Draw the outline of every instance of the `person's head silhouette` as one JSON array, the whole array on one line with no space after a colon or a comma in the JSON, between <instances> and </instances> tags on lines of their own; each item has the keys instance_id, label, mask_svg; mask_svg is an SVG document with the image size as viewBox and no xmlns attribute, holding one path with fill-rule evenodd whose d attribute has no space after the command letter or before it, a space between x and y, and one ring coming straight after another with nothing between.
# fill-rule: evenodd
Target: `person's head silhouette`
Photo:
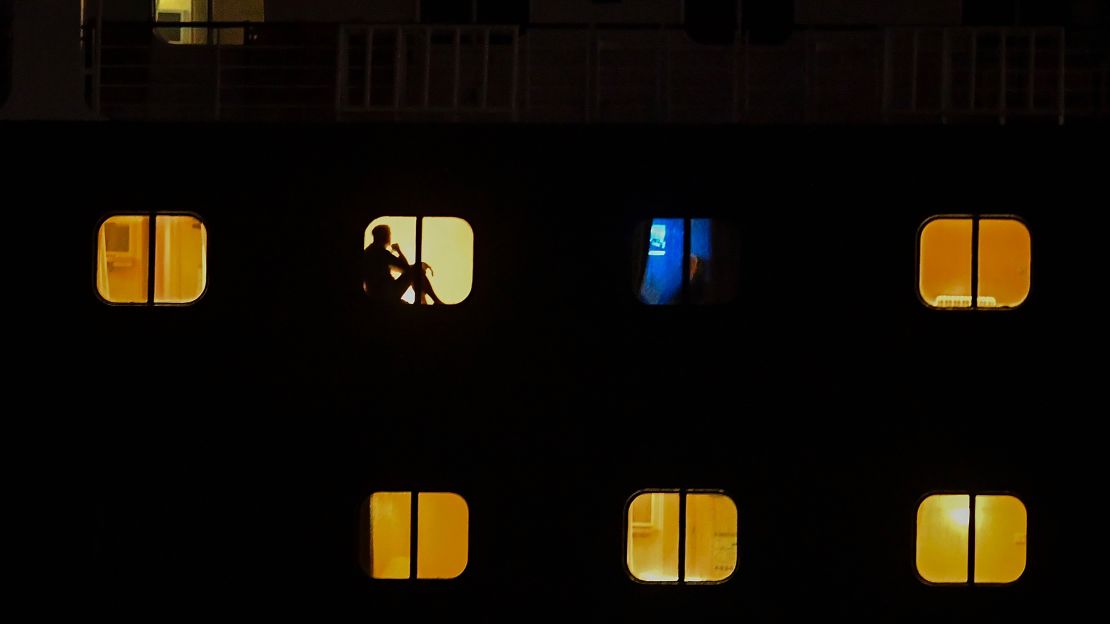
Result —
<instances>
[{"instance_id":1,"label":"person's head silhouette","mask_svg":"<svg viewBox=\"0 0 1110 624\"><path fill-rule=\"evenodd\" d=\"M389 247L391 236L391 231L388 225L377 225L372 229L373 245L383 247Z\"/></svg>"}]
</instances>

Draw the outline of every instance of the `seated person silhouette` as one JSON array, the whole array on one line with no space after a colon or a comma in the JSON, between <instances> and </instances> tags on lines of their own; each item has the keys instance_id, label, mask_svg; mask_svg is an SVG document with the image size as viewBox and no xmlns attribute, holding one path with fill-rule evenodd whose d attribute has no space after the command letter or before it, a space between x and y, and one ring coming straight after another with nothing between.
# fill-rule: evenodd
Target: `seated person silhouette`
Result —
<instances>
[{"instance_id":1,"label":"seated person silhouette","mask_svg":"<svg viewBox=\"0 0 1110 624\"><path fill-rule=\"evenodd\" d=\"M402 296L411 287L420 292L420 303L426 305L429 296L436 305L443 305L430 283L425 272L431 272L431 267L426 263L421 262L419 267L409 264L398 244L390 244L391 231L388 225L380 225L373 228L372 232L373 242L363 251L363 289L372 300L383 303L398 303L402 301ZM394 279L391 272L392 267L401 270L401 275Z\"/></svg>"}]
</instances>

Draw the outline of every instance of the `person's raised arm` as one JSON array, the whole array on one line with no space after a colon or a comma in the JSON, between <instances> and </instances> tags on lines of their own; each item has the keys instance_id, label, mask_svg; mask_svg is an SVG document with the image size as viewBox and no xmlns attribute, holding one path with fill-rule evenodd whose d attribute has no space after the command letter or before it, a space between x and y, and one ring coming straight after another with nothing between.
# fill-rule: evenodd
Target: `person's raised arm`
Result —
<instances>
[{"instance_id":1,"label":"person's raised arm","mask_svg":"<svg viewBox=\"0 0 1110 624\"><path fill-rule=\"evenodd\" d=\"M391 245L391 249L397 254L394 258L394 261L391 261L391 265L402 270L408 269L410 266L406 258L401 250L400 245L396 243Z\"/></svg>"}]
</instances>

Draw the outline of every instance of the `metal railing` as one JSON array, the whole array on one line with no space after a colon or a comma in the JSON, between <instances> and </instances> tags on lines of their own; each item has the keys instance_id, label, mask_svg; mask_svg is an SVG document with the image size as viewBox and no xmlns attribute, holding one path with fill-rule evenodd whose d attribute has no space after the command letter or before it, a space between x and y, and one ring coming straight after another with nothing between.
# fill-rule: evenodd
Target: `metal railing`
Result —
<instances>
[{"instance_id":1,"label":"metal railing","mask_svg":"<svg viewBox=\"0 0 1110 624\"><path fill-rule=\"evenodd\" d=\"M1063 125L1067 112L1067 55L1066 36L1063 28L915 28L911 29L889 29L885 32L883 111L886 118L897 114L936 115L943 123L959 116L991 116L1004 123L1013 116L1053 116Z\"/></svg>"},{"instance_id":2,"label":"metal railing","mask_svg":"<svg viewBox=\"0 0 1110 624\"><path fill-rule=\"evenodd\" d=\"M403 113L466 114L502 115L514 120L517 116L518 92L519 30L513 26L340 25L339 30L336 101L336 110L340 116L364 113L388 113L396 117Z\"/></svg>"},{"instance_id":3,"label":"metal railing","mask_svg":"<svg viewBox=\"0 0 1110 624\"><path fill-rule=\"evenodd\" d=\"M205 33L200 44L177 44L165 41L159 33L165 26L104 23L98 31L95 26L86 26L86 39L94 44L89 54L89 98L92 109L110 118L192 120L334 119L335 65L334 25L279 24L242 22L203 22L179 27L183 31L195 30Z\"/></svg>"},{"instance_id":4,"label":"metal railing","mask_svg":"<svg viewBox=\"0 0 1110 624\"><path fill-rule=\"evenodd\" d=\"M732 43L712 45L695 42L679 27L546 25L529 27L468 25L463 26L210 22L181 26L204 30L201 45L172 45L158 37L158 24L105 24L101 30L87 25L88 92L93 107L108 118L204 120L460 120L562 122L869 123L918 121L952 123L976 119L1007 121L1033 117L1062 123L1070 115L1105 117L1108 106L1107 66L1096 53L1080 58L1062 29L878 28L799 30L789 41L777 46L753 45L739 34Z\"/></svg>"}]
</instances>

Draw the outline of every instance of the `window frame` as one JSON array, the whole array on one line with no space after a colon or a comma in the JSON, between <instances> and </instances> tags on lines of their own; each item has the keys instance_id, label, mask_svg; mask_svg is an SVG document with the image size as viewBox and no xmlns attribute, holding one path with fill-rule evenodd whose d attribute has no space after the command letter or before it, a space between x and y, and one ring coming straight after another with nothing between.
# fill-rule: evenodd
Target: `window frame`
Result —
<instances>
[{"instance_id":1,"label":"window frame","mask_svg":"<svg viewBox=\"0 0 1110 624\"><path fill-rule=\"evenodd\" d=\"M152 31L161 43L174 46L204 46L213 45L212 38L213 27L191 27L187 25L193 23L211 23L213 14L215 0L206 0L207 19L202 22L197 22L193 20L187 21L183 19L177 22L159 22L158 0L149 0L150 6L150 17L152 24ZM205 30L206 36L204 43L197 43L185 42L180 39L188 28ZM163 34L162 29L177 29L179 33L179 40L175 41L169 39Z\"/></svg>"},{"instance_id":2,"label":"window frame","mask_svg":"<svg viewBox=\"0 0 1110 624\"><path fill-rule=\"evenodd\" d=\"M1029 548L1028 550L1030 528L1028 506L1023 498L1017 493L1011 490L985 490L981 491L961 490L933 490L919 497L914 507L913 519L914 525L914 549L911 565L914 574L918 581L929 587L950 588L959 588L963 589L979 587L990 588L1002 588L1013 587L1024 580L1030 564ZM923 503L932 496L952 496L969 496L968 539L968 557L967 580L963 582L936 582L925 579L921 574L917 566L917 539L918 535L917 516ZM1014 580L1006 583L992 582L976 582L974 578L976 549L975 544L976 535L975 526L975 500L977 496L1009 496L1020 502L1026 513L1026 546L1025 550L1026 562L1021 574Z\"/></svg>"},{"instance_id":3,"label":"window frame","mask_svg":"<svg viewBox=\"0 0 1110 624\"><path fill-rule=\"evenodd\" d=\"M464 305L471 301L477 281L477 234L474 226L468 218L459 215L443 214L424 214L379 214L369 220L361 232L362 240L360 254L366 250L365 241L366 234L376 220L384 218L415 218L416 222L414 238L414 257L412 261L412 266L419 266L423 259L423 219L428 218L452 218L461 220L469 227L473 241L471 253L471 269L472 277L470 290L465 298L457 303L440 306L433 305L413 304L407 307L418 308L456 308ZM360 271L357 280L357 290L363 294L363 298L368 302L373 303L362 288L362 276ZM422 285L413 283L414 302L421 301Z\"/></svg>"},{"instance_id":4,"label":"window frame","mask_svg":"<svg viewBox=\"0 0 1110 624\"><path fill-rule=\"evenodd\" d=\"M726 489L714 488L644 488L634 492L626 499L624 506L622 532L623 540L621 565L627 577L639 585L652 586L715 586L724 584L733 579L740 567L739 508L736 504L736 499ZM685 581L686 571L685 559L686 551L686 514L687 508L686 497L690 494L701 494L722 495L728 498L737 509L737 518L736 563L729 575L720 580L708 581ZM648 581L636 577L628 566L629 534L631 528L631 506L638 497L645 494L679 494L679 502L678 550L677 557L678 579L674 581Z\"/></svg>"},{"instance_id":5,"label":"window frame","mask_svg":"<svg viewBox=\"0 0 1110 624\"><path fill-rule=\"evenodd\" d=\"M158 22L158 15L157 0L149 0L152 31L159 41L167 45L187 47L201 47L229 45L220 43L220 33L227 29L243 29L243 44L251 40L250 25L261 23L248 20L237 22L218 22L215 18L216 3L224 0L206 0L206 19L202 21L193 19L176 22ZM176 28L183 37L185 30L203 30L205 34L205 41L200 43L169 40L162 33L163 29L171 30ZM204 24L201 26L191 26L191 24Z\"/></svg>"},{"instance_id":6,"label":"window frame","mask_svg":"<svg viewBox=\"0 0 1110 624\"><path fill-rule=\"evenodd\" d=\"M921 223L917 230L915 242L915 271L914 288L918 301L929 310L945 312L965 312L976 311L992 313L1002 313L1015 311L1025 307L1033 295L1034 287L1032 263L1034 243L1032 229L1027 221L1019 215L1002 213L996 214L965 213L961 214L941 214L930 216ZM978 303L979 293L979 278L980 224L983 220L1016 221L1024 227L1029 236L1030 243L1029 264L1029 287L1025 297L1019 305L1008 307L980 307ZM931 304L924 298L921 287L922 263L922 236L927 226L936 220L970 220L972 224L971 242L972 240L970 273L971 283L971 305L967 307L941 307Z\"/></svg>"},{"instance_id":7,"label":"window frame","mask_svg":"<svg viewBox=\"0 0 1110 624\"><path fill-rule=\"evenodd\" d=\"M183 308L197 305L207 294L210 285L208 252L210 247L208 224L197 212L183 211L127 211L104 214L98 219L93 231L93 271L92 288L95 295L100 302L109 306L139 308ZM156 272L154 268L157 244L157 216L176 217L184 216L193 218L203 226L205 231L205 242L204 251L205 273L204 287L194 300L187 302L155 302L155 286ZM143 302L112 302L104 298L99 289L98 282L100 243L100 231L109 220L116 217L148 217L147 282L147 300Z\"/></svg>"},{"instance_id":8,"label":"window frame","mask_svg":"<svg viewBox=\"0 0 1110 624\"><path fill-rule=\"evenodd\" d=\"M362 503L360 514L364 521L360 523L360 559L365 556L361 566L367 578L373 582L430 582L435 583L461 580L470 568L471 553L470 544L471 535L470 526L470 504L465 495L457 491L405 489L382 489L372 491ZM467 511L467 556L463 568L457 576L449 578L422 578L418 576L419 554L419 494L448 494L456 496L463 501ZM378 493L406 493L410 495L409 558L409 576L405 578L374 578L373 573L373 554L371 498Z\"/></svg>"},{"instance_id":9,"label":"window frame","mask_svg":"<svg viewBox=\"0 0 1110 624\"><path fill-rule=\"evenodd\" d=\"M637 217L628 230L629 254L633 261L628 262L629 271L634 273L635 259L640 252L639 247L640 242L636 237L640 226L644 225L644 234L650 237L650 231L655 220L681 220L683 224L683 237L681 275L682 280L678 299L671 303L652 304L642 298L643 279L632 279L632 297L639 306L650 308L716 307L736 305L741 299L742 261L738 260L739 251L734 255L728 255L729 261L737 261L733 267L735 271L734 294L730 297L722 301L702 302L692 301L690 292L693 221L702 221L731 229L733 245L738 249L742 245L741 234L743 229L739 220L731 217L711 214L690 215L689 213L667 216L664 211L659 214Z\"/></svg>"}]
</instances>

